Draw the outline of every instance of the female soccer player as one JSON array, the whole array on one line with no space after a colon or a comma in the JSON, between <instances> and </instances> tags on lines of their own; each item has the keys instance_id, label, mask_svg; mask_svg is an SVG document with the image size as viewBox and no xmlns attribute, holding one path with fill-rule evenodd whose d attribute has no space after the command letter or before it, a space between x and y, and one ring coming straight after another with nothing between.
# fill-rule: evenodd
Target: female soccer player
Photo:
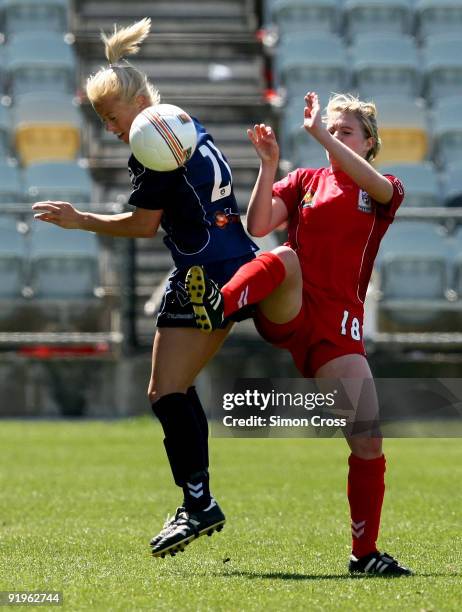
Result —
<instances>
[{"instance_id":1,"label":"female soccer player","mask_svg":"<svg viewBox=\"0 0 462 612\"><path fill-rule=\"evenodd\" d=\"M167 553L174 554L199 535L221 530L225 522L225 516L210 493L208 466L208 426L206 416L193 385L194 379L223 342L231 326L227 319L212 334L205 336L195 326L193 309L188 302L184 284L186 271L192 264L202 264L212 279L222 286L243 263L252 259L257 248L247 236L241 223L232 185L231 171L225 158L202 126L195 121L198 137L197 147L192 157L183 167L171 172L155 172L144 167L131 155L128 164L133 190L128 202L136 208L133 212L111 215L82 212L67 202L39 202L33 205L37 219L60 226L124 237L153 237L161 224L166 234L164 240L171 253L176 266L169 279L158 317L153 347L152 371L148 392L153 411L160 421L165 435L164 443L175 483L183 489L184 501L172 519L168 519L160 533L151 540L153 556L163 556ZM159 94L146 77L123 58L136 52L150 31L150 19L145 18L130 27L115 29L111 36L102 35L109 65L88 78L86 88L88 98L107 129L128 145L131 124L141 110L160 101Z\"/></svg>"},{"instance_id":2,"label":"female soccer player","mask_svg":"<svg viewBox=\"0 0 462 612\"><path fill-rule=\"evenodd\" d=\"M380 242L403 199L403 187L398 179L390 175L383 176L370 165L380 148L375 106L348 95L333 95L327 107L326 124L322 120L317 93L310 92L305 96L304 129L327 150L330 168L298 169L273 185L279 159L279 150L273 130L262 123L247 132L261 160L260 170L248 209L248 231L255 236L263 236L288 220L288 242L246 264L219 290L200 266L192 267L187 276L187 287L199 327L204 331L215 329L223 319L245 304L258 304L254 322L261 335L271 343L289 350L302 376L320 379L356 379L346 382L348 397L359 397L358 385L365 379L372 382L362 337L365 295ZM376 547L384 492L385 461L380 434L370 437L359 437L345 433L351 452L349 459L348 494L351 514L352 548L349 571L387 575L403 575L411 573L388 554L379 552ZM367 398L362 396L357 410L374 416L378 414L377 398L373 384L367 384Z\"/></svg>"}]
</instances>

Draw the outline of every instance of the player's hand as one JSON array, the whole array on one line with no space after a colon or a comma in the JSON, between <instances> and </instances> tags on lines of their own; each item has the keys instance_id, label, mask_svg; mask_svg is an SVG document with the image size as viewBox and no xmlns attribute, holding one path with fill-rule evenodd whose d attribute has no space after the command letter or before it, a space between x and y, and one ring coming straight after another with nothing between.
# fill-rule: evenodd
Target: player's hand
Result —
<instances>
[{"instance_id":1,"label":"player's hand","mask_svg":"<svg viewBox=\"0 0 462 612\"><path fill-rule=\"evenodd\" d=\"M78 229L81 216L81 213L68 202L56 201L43 201L41 202L37 202L31 207L36 213L33 217L38 220L54 224L65 229Z\"/></svg>"},{"instance_id":2,"label":"player's hand","mask_svg":"<svg viewBox=\"0 0 462 612\"><path fill-rule=\"evenodd\" d=\"M278 164L279 160L279 148L273 129L269 126L262 123L254 126L253 130L248 128L247 134L255 149L258 155L263 162Z\"/></svg>"},{"instance_id":3,"label":"player's hand","mask_svg":"<svg viewBox=\"0 0 462 612\"><path fill-rule=\"evenodd\" d=\"M314 136L324 128L322 121L320 104L318 96L315 92L308 92L305 97L304 120L303 126L307 132Z\"/></svg>"}]
</instances>

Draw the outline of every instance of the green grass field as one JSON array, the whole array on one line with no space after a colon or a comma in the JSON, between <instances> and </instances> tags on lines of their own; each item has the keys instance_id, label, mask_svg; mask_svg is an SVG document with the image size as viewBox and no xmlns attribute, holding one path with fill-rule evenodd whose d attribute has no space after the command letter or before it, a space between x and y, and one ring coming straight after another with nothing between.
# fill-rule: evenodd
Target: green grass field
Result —
<instances>
[{"instance_id":1,"label":"green grass field","mask_svg":"<svg viewBox=\"0 0 462 612\"><path fill-rule=\"evenodd\" d=\"M211 439L213 491L229 520L222 533L200 539L174 558L152 559L148 545L150 537L159 530L168 511L173 512L180 501L180 491L172 484L158 426L149 418L112 422L1 422L1 497L0 590L62 590L66 610L322 610L380 610L421 611L460 610L462 604L461 537L462 443L457 439L386 440L388 464L387 483L380 547L414 569L416 576L398 579L350 578L345 571L349 552L349 522L346 495L346 444L341 440Z\"/></svg>"}]
</instances>

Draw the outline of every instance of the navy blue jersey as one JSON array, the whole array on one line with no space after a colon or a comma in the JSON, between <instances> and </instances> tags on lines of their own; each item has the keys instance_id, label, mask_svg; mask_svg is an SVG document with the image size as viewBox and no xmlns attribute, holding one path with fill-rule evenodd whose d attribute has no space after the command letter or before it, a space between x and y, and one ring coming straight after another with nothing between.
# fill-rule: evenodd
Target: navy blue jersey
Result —
<instances>
[{"instance_id":1,"label":"navy blue jersey","mask_svg":"<svg viewBox=\"0 0 462 612\"><path fill-rule=\"evenodd\" d=\"M128 163L133 189L128 203L141 208L163 211L161 224L167 234L163 240L171 252L177 268L240 257L254 252L258 249L245 232L240 220L238 208L233 190L231 171L226 159L202 125L194 120L198 137L196 149L190 160L183 166L173 171L162 172L146 169L132 154Z\"/></svg>"}]
</instances>

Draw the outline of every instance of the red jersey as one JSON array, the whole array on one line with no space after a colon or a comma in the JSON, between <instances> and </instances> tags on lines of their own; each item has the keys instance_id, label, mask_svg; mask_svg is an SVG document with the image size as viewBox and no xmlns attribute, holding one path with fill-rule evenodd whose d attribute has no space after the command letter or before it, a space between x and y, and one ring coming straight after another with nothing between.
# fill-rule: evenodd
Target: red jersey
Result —
<instances>
[{"instance_id":1,"label":"red jersey","mask_svg":"<svg viewBox=\"0 0 462 612\"><path fill-rule=\"evenodd\" d=\"M315 169L298 169L273 185L273 195L282 199L288 210L288 245L297 252L301 265L305 290L319 289L332 299L347 304L363 305L374 262L381 241L404 197L404 190L400 181L392 175L385 175L393 187L393 195L390 203L383 205L371 199L344 171L334 171L330 168Z\"/></svg>"}]
</instances>

